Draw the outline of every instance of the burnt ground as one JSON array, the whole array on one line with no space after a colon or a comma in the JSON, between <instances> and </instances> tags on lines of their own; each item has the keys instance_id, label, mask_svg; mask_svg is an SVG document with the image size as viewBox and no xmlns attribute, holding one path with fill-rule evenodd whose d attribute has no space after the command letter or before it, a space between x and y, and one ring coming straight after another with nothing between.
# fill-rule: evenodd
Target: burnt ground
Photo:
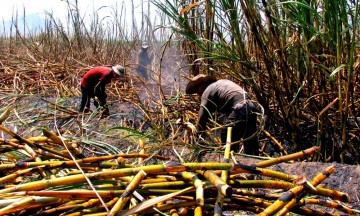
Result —
<instances>
[{"instance_id":1,"label":"burnt ground","mask_svg":"<svg viewBox=\"0 0 360 216\"><path fill-rule=\"evenodd\" d=\"M137 137L126 136L115 129L112 133L104 133L105 130L121 126L133 128L145 133L150 126L142 123L143 113L133 103L128 100L109 100L111 115L105 118L100 118L98 114L93 116L89 115L80 115L63 118L64 113L60 111L54 111L50 104L40 98L60 104L67 109L76 111L80 101L79 97L61 98L47 97L36 95L26 95L21 97L3 97L7 99L0 102L1 109L9 105L13 106L15 111L3 125L16 132L23 137L29 137L41 134L41 128L45 127L55 131L59 129L64 132L64 136L75 137L81 137L84 145L84 151L90 156L96 154L108 154L112 151L101 151L102 147L90 147L89 141L116 147L124 152L131 150L137 150ZM334 189L348 194L351 199L350 207L360 211L360 166L335 163L309 162L303 161L302 162L282 163L267 168L299 176L304 176L307 180L311 181L314 176L331 165L335 166L335 172L326 179L322 184L329 189ZM216 152L206 153L199 155L201 150L181 145L174 145L161 146L155 153L165 156L169 156L171 162L181 162L182 160L186 162L223 162L223 152ZM257 159L236 155L237 162L249 165L255 164L260 159ZM82 129L78 130L81 124ZM161 160L156 162L164 163Z\"/></svg>"}]
</instances>

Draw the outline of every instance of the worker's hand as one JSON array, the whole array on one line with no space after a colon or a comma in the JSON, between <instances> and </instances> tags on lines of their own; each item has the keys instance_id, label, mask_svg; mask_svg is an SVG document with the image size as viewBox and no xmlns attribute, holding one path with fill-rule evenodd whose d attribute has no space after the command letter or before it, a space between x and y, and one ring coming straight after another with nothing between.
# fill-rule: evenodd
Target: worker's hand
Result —
<instances>
[{"instance_id":1,"label":"worker's hand","mask_svg":"<svg viewBox=\"0 0 360 216\"><path fill-rule=\"evenodd\" d=\"M197 133L199 143L200 142L204 142L205 140L203 136L205 135L202 133Z\"/></svg>"},{"instance_id":2,"label":"worker's hand","mask_svg":"<svg viewBox=\"0 0 360 216\"><path fill-rule=\"evenodd\" d=\"M94 98L95 102L96 101L100 104L101 103L98 97L96 95Z\"/></svg>"},{"instance_id":3,"label":"worker's hand","mask_svg":"<svg viewBox=\"0 0 360 216\"><path fill-rule=\"evenodd\" d=\"M177 118L176 124L181 125L185 127L187 131L193 135L196 135L196 128L192 123L188 122L183 122L183 119L179 118L178 120Z\"/></svg>"},{"instance_id":4,"label":"worker's hand","mask_svg":"<svg viewBox=\"0 0 360 216\"><path fill-rule=\"evenodd\" d=\"M197 130L196 129L196 128L193 124L189 122L185 122L183 125L187 128L185 129L188 130L191 134L195 135Z\"/></svg>"}]
</instances>

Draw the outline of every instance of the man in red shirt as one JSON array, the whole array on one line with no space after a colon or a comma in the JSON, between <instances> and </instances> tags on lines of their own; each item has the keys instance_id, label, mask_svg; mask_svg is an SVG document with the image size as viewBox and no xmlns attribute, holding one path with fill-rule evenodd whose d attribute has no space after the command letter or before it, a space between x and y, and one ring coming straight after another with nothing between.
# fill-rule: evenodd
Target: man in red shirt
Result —
<instances>
[{"instance_id":1,"label":"man in red shirt","mask_svg":"<svg viewBox=\"0 0 360 216\"><path fill-rule=\"evenodd\" d=\"M80 112L90 112L90 99L94 97L94 104L96 108L100 107L104 108L103 115L109 115L109 109L107 108L106 101L107 96L105 92L105 88L106 84L110 83L112 78L117 78L124 75L124 67L120 65L114 65L116 66L108 67L100 66L93 68L86 72L86 73L81 80L81 86L82 98L80 108Z\"/></svg>"}]
</instances>

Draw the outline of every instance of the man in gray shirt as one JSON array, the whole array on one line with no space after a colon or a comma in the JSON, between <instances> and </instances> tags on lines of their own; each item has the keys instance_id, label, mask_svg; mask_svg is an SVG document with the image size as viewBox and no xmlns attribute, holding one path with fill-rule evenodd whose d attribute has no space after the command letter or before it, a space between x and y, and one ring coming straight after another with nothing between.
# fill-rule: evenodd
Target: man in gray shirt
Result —
<instances>
[{"instance_id":1,"label":"man in gray shirt","mask_svg":"<svg viewBox=\"0 0 360 216\"><path fill-rule=\"evenodd\" d=\"M148 79L149 81L149 76L148 69L151 68L152 58L152 56L148 53L148 49L149 47L147 43L144 43L141 48L140 52L138 53L136 61L137 65L137 72L139 76L147 81Z\"/></svg>"},{"instance_id":2,"label":"man in gray shirt","mask_svg":"<svg viewBox=\"0 0 360 216\"><path fill-rule=\"evenodd\" d=\"M226 115L227 119L225 123L227 125L233 127L231 142L239 142L242 137L244 140L244 150L246 154L259 155L259 150L256 121L258 109L252 102L249 94L245 90L235 83L229 80L224 79L218 80L214 77L208 76L200 74L191 79L186 88L186 94L196 94L201 95L201 103L198 115L198 132L203 132L206 128L206 124L208 123L212 113L218 112ZM221 134L221 139L224 144L226 141L226 130L223 130ZM241 145L237 144L233 144L231 149L235 151L239 151Z\"/></svg>"}]
</instances>

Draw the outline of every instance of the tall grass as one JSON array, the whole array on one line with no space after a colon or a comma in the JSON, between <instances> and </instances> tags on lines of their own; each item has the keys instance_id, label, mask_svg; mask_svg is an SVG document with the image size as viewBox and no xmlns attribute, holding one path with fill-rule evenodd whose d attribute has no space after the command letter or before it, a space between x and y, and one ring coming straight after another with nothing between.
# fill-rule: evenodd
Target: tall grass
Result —
<instances>
[{"instance_id":1,"label":"tall grass","mask_svg":"<svg viewBox=\"0 0 360 216\"><path fill-rule=\"evenodd\" d=\"M49 74L50 66L55 64L57 68L62 75L54 75L52 79L56 82L63 82L62 77L74 78L73 82L67 84L78 87L78 80L87 69L96 65L108 65L120 63L127 67L130 73L133 69L133 59L142 42L146 41L155 47L167 40L169 36L168 31L161 29L161 31L154 31L157 22L166 20L160 12L159 14L160 20L154 20L150 19L156 11L150 11L150 3L142 0L142 15L139 16L133 11L140 6L131 1L132 4L126 4L122 1L113 6L106 6L87 11L83 11L79 6L77 0L65 0L63 6L67 8L66 21L61 20L51 12L45 12L44 24L35 28L28 28L30 25L25 18L27 14L25 7L20 13L16 11L12 19L9 29L5 29L5 21L4 27L0 41L0 45L4 55L8 53L15 54L14 58L20 57L25 59L26 64L32 67L36 64L45 66L41 67L41 73ZM16 59L11 66L15 69L20 65L15 63L23 61L23 59ZM64 95L73 94L75 92L68 92ZM103 12L107 15L102 17Z\"/></svg>"},{"instance_id":2,"label":"tall grass","mask_svg":"<svg viewBox=\"0 0 360 216\"><path fill-rule=\"evenodd\" d=\"M169 36L167 31L162 31L158 34L154 29L160 20L166 20L162 17L156 21L152 19L157 11L150 11L150 2L144 0L140 5L136 5L132 0L130 5L122 1L113 6L105 6L98 8L93 8L93 11L83 11L79 6L77 0L65 0L64 5L67 9L66 20L62 21L51 12L46 12L43 26L36 28L28 29L28 24L25 19L26 15L26 8L23 9L21 14L15 13L11 22L10 29L3 30L3 35L1 38L1 45L12 52L14 52L22 46L15 47L14 44L18 41L26 46L31 53L35 53L40 59L53 59L58 62L80 60L87 64L104 64L123 63L127 60L123 56L128 56L129 50L127 50L139 45L144 41L153 42L160 41L159 38L163 41ZM141 7L141 16L135 13L135 8ZM19 20L24 18L23 22Z\"/></svg>"},{"instance_id":3,"label":"tall grass","mask_svg":"<svg viewBox=\"0 0 360 216\"><path fill-rule=\"evenodd\" d=\"M359 66L359 0L316 1L306 0L291 1L219 0L192 1L162 0L142 1L140 22L134 11L137 6L132 0L130 10L120 3L111 8L94 8L89 21L84 19L90 14L85 14L78 6L77 0L65 0L68 11L66 24L62 22L48 12L43 26L31 31L19 22L21 16L15 13L9 35L1 37L0 43L3 53L17 54L10 57L18 65L40 68L39 81L39 88L48 93L46 86L57 84L61 90L53 89L59 96L79 94L77 87L79 78L86 68L96 65L106 65L120 63L132 69L131 55L143 40L155 44L165 44L164 49L180 43L189 63L189 72L193 75L200 73L214 74L222 78L232 79L254 94L259 102L265 109L267 117L267 129L281 141L289 141L294 150L307 148L315 144L322 148L316 159L325 161L330 160L346 161L345 155L360 160L359 131ZM152 116L148 120L155 123L153 133L163 139L167 127L176 134L172 124L174 119L180 116L174 105L171 109L162 103L178 103L181 93L177 91L174 97L164 97L160 87L150 102L138 105L146 113L159 113L159 118ZM26 82L17 82L18 93L26 92ZM102 18L99 14L104 10L108 10L108 16ZM157 75L162 75L160 62L159 67L154 69ZM155 11L150 10L150 2L159 8ZM163 54L155 56L161 61L166 61ZM160 110L150 110L149 103L153 104ZM132 21L127 24L125 17L130 15ZM20 81L25 80L22 74L16 74ZM19 55L25 56L25 59L18 59ZM25 8L21 14L27 14ZM34 67L33 62L40 64ZM5 82L11 84L10 80Z\"/></svg>"},{"instance_id":4,"label":"tall grass","mask_svg":"<svg viewBox=\"0 0 360 216\"><path fill-rule=\"evenodd\" d=\"M120 123L118 127L109 126L109 132L121 130L131 143L134 137L141 137L158 145L165 145L172 146L173 140L169 136L181 137L184 132L176 122L180 112L175 108L180 97L180 75L175 74L183 63L175 54L179 53L176 45L175 51L168 51L160 46L168 41L170 36L167 30L156 26L159 20L164 25L168 20L161 11L150 11L150 2L143 0L141 5L136 5L133 0L130 9L126 8L123 0L113 7L94 8L89 14L82 11L76 0L67 0L63 2L67 8L67 18L64 23L56 17L51 12L47 12L44 24L35 30L26 29L26 33L20 29L24 27L15 17L12 27L15 33L1 36L1 50L0 56L3 65L0 67L1 77L4 81L0 84L2 92L12 93L18 96L22 94L39 94L43 97L58 98L69 98L70 105L80 101L74 97L79 97L79 82L82 75L91 67L99 65L123 64L127 72L127 82L114 82L108 87L109 103L115 100L127 101L134 104L134 112L141 112L141 122L137 120L138 116L134 117L129 104L129 110L121 110L120 116L125 116ZM134 70L134 57L140 49L141 44L146 41L151 45L150 49L154 51L154 63L150 73L153 82L149 87L140 83ZM87 126L98 123L83 118L79 124L80 135L86 140L88 131ZM142 10L141 18L134 12L139 6ZM162 88L165 82L169 85L163 90L168 93L165 97ZM100 14L104 9L108 15L102 18ZM5 106L6 100L0 101L0 105ZM153 13L157 13L157 18L152 20ZM93 119L96 114L96 110L89 118ZM126 122L126 118L130 118L133 123ZM186 142L176 140L186 146ZM12 54L8 55L7 50L11 50ZM167 45L174 47L173 43ZM162 149L155 146L156 150ZM161 71L164 67L167 71ZM125 18L130 15L131 19ZM133 85L133 81L138 83Z\"/></svg>"},{"instance_id":5,"label":"tall grass","mask_svg":"<svg viewBox=\"0 0 360 216\"><path fill-rule=\"evenodd\" d=\"M322 148L322 154L317 157L323 161L330 160L339 160L344 161L344 154L350 155L359 161L360 157L359 135L359 127L358 114L359 92L354 90L360 77L358 71L354 70L359 54L359 0L351 1L340 0L334 1L323 0L319 1L304 0L292 1L265 0L259 1L250 0L238 1L208 0L195 3L190 1L153 0L154 4L167 14L175 24L170 27L185 38L183 46L193 67L191 72L195 75L200 71L204 73L214 73L221 77L227 77L240 83L255 94L260 103L264 106L268 119L267 126L276 131L288 132L294 149L301 149L314 143ZM309 140L313 143L306 143L302 140Z\"/></svg>"}]
</instances>

